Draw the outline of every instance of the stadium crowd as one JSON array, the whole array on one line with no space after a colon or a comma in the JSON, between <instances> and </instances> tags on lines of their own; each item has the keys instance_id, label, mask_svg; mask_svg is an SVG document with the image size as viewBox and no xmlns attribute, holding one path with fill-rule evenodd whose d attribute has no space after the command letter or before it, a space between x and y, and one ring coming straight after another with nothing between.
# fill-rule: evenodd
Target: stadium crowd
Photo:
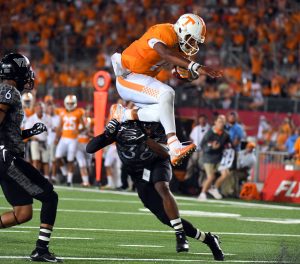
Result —
<instances>
[{"instance_id":1,"label":"stadium crowd","mask_svg":"<svg viewBox=\"0 0 300 264\"><path fill-rule=\"evenodd\" d=\"M205 88L202 95L208 103L216 99L222 99L222 108L231 108L234 96L238 95L252 98L246 108L255 109L260 109L264 103L264 97L278 97L299 98L300 92L299 68L300 18L299 1L271 0L256 1L234 0L213 0L199 1L195 0L175 1L122 0L108 1L99 0L83 1L79 0L75 1L14 1L1 1L0 5L2 12L0 19L1 27L1 54L17 49L23 52L31 57L38 77L37 81L40 86L44 87L43 91L53 92L52 88L73 87L92 88L90 76L97 70L104 69L111 71L109 57L117 50L121 50L134 40L141 36L148 27L157 23L167 22L174 23L181 13L188 12L200 14L205 21L208 29L206 44L201 46L199 54L199 59L204 65L221 67L225 72L225 79L218 81L212 81L204 78L197 80L194 84ZM178 85L174 79L173 84Z\"/></svg>"}]
</instances>

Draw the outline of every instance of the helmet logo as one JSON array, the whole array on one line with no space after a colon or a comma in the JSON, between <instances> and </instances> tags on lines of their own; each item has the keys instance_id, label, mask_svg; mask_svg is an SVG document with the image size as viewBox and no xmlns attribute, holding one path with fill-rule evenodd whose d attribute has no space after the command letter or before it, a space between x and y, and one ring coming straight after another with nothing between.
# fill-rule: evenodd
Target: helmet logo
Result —
<instances>
[{"instance_id":1,"label":"helmet logo","mask_svg":"<svg viewBox=\"0 0 300 264\"><path fill-rule=\"evenodd\" d=\"M186 17L187 21L181 26L186 26L187 24L192 23L192 25L196 23L194 19L192 17L188 16Z\"/></svg>"},{"instance_id":2,"label":"helmet logo","mask_svg":"<svg viewBox=\"0 0 300 264\"><path fill-rule=\"evenodd\" d=\"M17 63L19 67L26 67L26 59L24 58L14 58L13 60Z\"/></svg>"}]
</instances>

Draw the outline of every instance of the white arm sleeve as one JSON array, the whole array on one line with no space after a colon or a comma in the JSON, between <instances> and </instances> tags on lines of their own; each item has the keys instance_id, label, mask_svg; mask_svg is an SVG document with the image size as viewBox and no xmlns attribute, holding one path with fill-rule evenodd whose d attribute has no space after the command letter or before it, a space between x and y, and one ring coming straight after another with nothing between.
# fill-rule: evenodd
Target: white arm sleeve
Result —
<instances>
[{"instance_id":1,"label":"white arm sleeve","mask_svg":"<svg viewBox=\"0 0 300 264\"><path fill-rule=\"evenodd\" d=\"M164 44L165 44L163 41L155 38L151 38L153 39L148 40L148 43L149 47L153 49L154 45L159 42L160 42Z\"/></svg>"}]
</instances>

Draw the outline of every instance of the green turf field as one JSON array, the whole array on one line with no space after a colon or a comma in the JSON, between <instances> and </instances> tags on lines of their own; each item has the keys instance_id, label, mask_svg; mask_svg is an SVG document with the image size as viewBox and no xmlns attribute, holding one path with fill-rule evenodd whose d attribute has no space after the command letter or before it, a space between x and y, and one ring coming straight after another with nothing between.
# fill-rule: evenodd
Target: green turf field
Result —
<instances>
[{"instance_id":1,"label":"green turf field","mask_svg":"<svg viewBox=\"0 0 300 264\"><path fill-rule=\"evenodd\" d=\"M64 258L64 263L192 263L209 263L214 262L207 246L190 238L190 252L177 254L175 250L175 235L169 227L163 225L151 214L144 209L136 194L99 191L95 189L66 188L56 187L60 199L55 231L52 234L50 249L58 256ZM230 200L199 202L191 198L177 197L182 217L188 219L197 227L205 231L211 231L220 235L227 263L300 263L300 207L288 205L279 205L260 203L248 203ZM27 257L33 249L38 234L40 202L35 202L33 219L29 222L20 226L8 229L0 230L1 243L0 248L0 263L28 263ZM0 212L10 209L1 192L0 197Z\"/></svg>"}]
</instances>

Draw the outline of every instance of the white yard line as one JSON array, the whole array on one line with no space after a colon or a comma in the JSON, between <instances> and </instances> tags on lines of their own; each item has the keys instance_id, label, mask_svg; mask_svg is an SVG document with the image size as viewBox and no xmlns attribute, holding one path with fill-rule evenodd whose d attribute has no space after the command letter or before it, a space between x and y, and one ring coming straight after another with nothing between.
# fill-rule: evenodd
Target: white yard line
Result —
<instances>
[{"instance_id":1,"label":"white yard line","mask_svg":"<svg viewBox=\"0 0 300 264\"><path fill-rule=\"evenodd\" d=\"M161 248L165 246L155 245L131 245L121 244L117 246L124 247L138 247L153 248Z\"/></svg>"},{"instance_id":2,"label":"white yard line","mask_svg":"<svg viewBox=\"0 0 300 264\"><path fill-rule=\"evenodd\" d=\"M115 233L122 232L126 232L133 233L131 232L138 233L174 233L174 231L172 230L146 230L126 229L114 229L94 228L81 228L61 227L56 227L53 229L58 230L65 230L82 231L86 231L113 232L117 232ZM275 234L267 233L250 233L230 232L216 232L212 231L212 233L216 233L222 235L232 235L241 236L239 235L248 236L260 236L281 237L300 237L300 233L299 235L295 234L279 234L273 233ZM24 226L18 226L12 227L15 229L37 229L40 227L30 226L26 226L22 225Z\"/></svg>"},{"instance_id":3,"label":"white yard line","mask_svg":"<svg viewBox=\"0 0 300 264\"><path fill-rule=\"evenodd\" d=\"M193 252L188 252L188 254L197 255L207 255L211 256L212 254L213 253L209 253L199 252L201 253ZM227 256L234 256L237 254L227 253L228 252L224 253L226 257Z\"/></svg>"},{"instance_id":4,"label":"white yard line","mask_svg":"<svg viewBox=\"0 0 300 264\"><path fill-rule=\"evenodd\" d=\"M54 236L50 238L55 239L59 239L74 240L94 240L95 238L78 237L56 237Z\"/></svg>"},{"instance_id":5,"label":"white yard line","mask_svg":"<svg viewBox=\"0 0 300 264\"><path fill-rule=\"evenodd\" d=\"M160 259L154 258L149 259L143 258L107 258L101 257L103 258L91 257L62 257L60 258L64 260L93 261L105 261L134 262L132 261L139 262L180 262L184 263L191 262L215 263L215 261L214 260L210 260L188 259L170 259L158 258ZM275 261L253 260L226 260L221 263L279 263ZM26 256L0 256L0 259L24 259L28 260L29 258ZM286 261L279 262L283 264L288 263L292 263L294 262Z\"/></svg>"},{"instance_id":6,"label":"white yard line","mask_svg":"<svg viewBox=\"0 0 300 264\"><path fill-rule=\"evenodd\" d=\"M32 231L24 231L10 230L5 230L1 229L0 232L1 233L29 233Z\"/></svg>"},{"instance_id":7,"label":"white yard line","mask_svg":"<svg viewBox=\"0 0 300 264\"><path fill-rule=\"evenodd\" d=\"M270 209L291 210L300 210L300 207L289 206L282 204L283 205L264 204L248 202L231 201L210 199L204 202L203 201L199 202L198 202L195 197L188 197L176 196L176 199L179 200L195 202L197 204L207 203L220 204L236 206L259 208ZM137 198L137 193L129 192L112 191L106 190L93 189L77 188L76 187L72 188L63 186L55 186L56 189L66 190L69 191L90 192L101 194L102 193L107 193L116 194L124 196L136 196Z\"/></svg>"}]
</instances>

